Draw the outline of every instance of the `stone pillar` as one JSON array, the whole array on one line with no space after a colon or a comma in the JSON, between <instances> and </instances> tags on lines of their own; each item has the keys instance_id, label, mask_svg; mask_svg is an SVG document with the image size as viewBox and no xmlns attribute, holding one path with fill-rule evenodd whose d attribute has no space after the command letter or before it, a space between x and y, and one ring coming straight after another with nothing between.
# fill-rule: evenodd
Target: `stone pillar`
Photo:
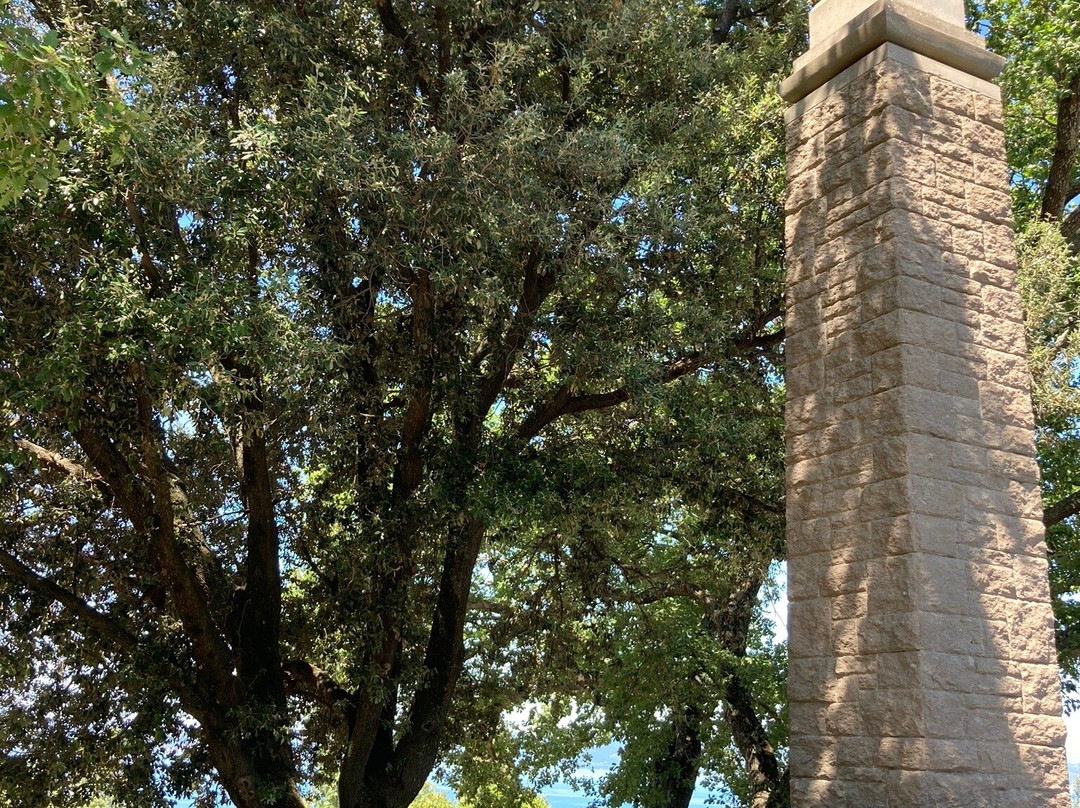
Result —
<instances>
[{"instance_id":1,"label":"stone pillar","mask_svg":"<svg viewBox=\"0 0 1080 808\"><path fill-rule=\"evenodd\" d=\"M1000 93L991 82L1003 63L963 26L963 0L822 0L811 12L811 47L780 90L788 102L787 337L788 556L792 803L795 808L1068 808L1067 774L1027 364L1007 182Z\"/></svg>"}]
</instances>

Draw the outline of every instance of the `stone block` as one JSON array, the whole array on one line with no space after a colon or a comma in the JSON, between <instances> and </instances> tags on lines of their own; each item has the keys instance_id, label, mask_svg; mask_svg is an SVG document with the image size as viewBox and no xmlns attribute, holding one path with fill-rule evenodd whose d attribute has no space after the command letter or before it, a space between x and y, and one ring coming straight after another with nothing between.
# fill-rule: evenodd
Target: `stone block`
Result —
<instances>
[{"instance_id":1,"label":"stone block","mask_svg":"<svg viewBox=\"0 0 1080 808\"><path fill-rule=\"evenodd\" d=\"M1015 576L1017 596L1023 600L1038 604L1047 604L1050 600L1047 560L1040 555L1025 555L1012 558L1012 568ZM1025 604L1025 608L1029 613L1033 611L1044 612L1043 608L1033 609L1030 604Z\"/></svg>"},{"instance_id":2,"label":"stone block","mask_svg":"<svg viewBox=\"0 0 1080 808\"><path fill-rule=\"evenodd\" d=\"M921 554L918 572L917 589L917 600L920 610L943 614L979 617L976 605L971 595L971 577L969 567L963 560L953 557L926 554Z\"/></svg>"},{"instance_id":3,"label":"stone block","mask_svg":"<svg viewBox=\"0 0 1080 808\"><path fill-rule=\"evenodd\" d=\"M908 487L911 512L927 516L958 519L962 516L966 501L966 493L963 487L954 483L948 483L928 477L919 477L911 476Z\"/></svg>"},{"instance_id":4,"label":"stone block","mask_svg":"<svg viewBox=\"0 0 1080 808\"><path fill-rule=\"evenodd\" d=\"M997 127L974 120L966 120L964 126L964 136L972 151L993 160L1006 161L1006 154L1003 132Z\"/></svg>"},{"instance_id":5,"label":"stone block","mask_svg":"<svg viewBox=\"0 0 1080 808\"><path fill-rule=\"evenodd\" d=\"M976 182L967 184L965 193L969 208L974 213L984 220L1001 225L1012 226L1012 210L1010 196L999 187L992 189Z\"/></svg>"},{"instance_id":6,"label":"stone block","mask_svg":"<svg viewBox=\"0 0 1080 808\"><path fill-rule=\"evenodd\" d=\"M929 76L924 73L886 66L877 73L877 81L874 90L874 97L888 104L907 110L924 117L931 117L933 109ZM877 111L871 107L868 111L872 115Z\"/></svg>"},{"instance_id":7,"label":"stone block","mask_svg":"<svg viewBox=\"0 0 1080 808\"><path fill-rule=\"evenodd\" d=\"M868 596L866 590L854 593L837 596L831 599L831 617L834 626L839 621L865 617L867 613ZM858 663L857 670L850 667L844 670L844 674L857 673L867 673L872 672L872 659L864 656L855 656L852 660ZM837 673L841 674L841 670L838 663Z\"/></svg>"},{"instance_id":8,"label":"stone block","mask_svg":"<svg viewBox=\"0 0 1080 808\"><path fill-rule=\"evenodd\" d=\"M933 106L933 114L938 117L944 112L950 112L963 119L973 118L975 113L975 93L968 89L937 76L930 76L931 99Z\"/></svg>"},{"instance_id":9,"label":"stone block","mask_svg":"<svg viewBox=\"0 0 1080 808\"><path fill-rule=\"evenodd\" d=\"M978 382L980 413L985 420L1004 425L1020 427L1026 431L1034 432L1034 420L1030 394L1020 388L990 380ZM1029 480L1033 469L1029 464L1018 465L1014 462L1007 467L1015 473L1021 468ZM999 453L994 456L1000 460L1004 460L1004 453ZM1029 452L1021 452L1019 456L1030 456ZM995 363L999 360L995 354Z\"/></svg>"},{"instance_id":10,"label":"stone block","mask_svg":"<svg viewBox=\"0 0 1080 808\"><path fill-rule=\"evenodd\" d=\"M824 498L821 491L813 487L805 487L791 493L787 498L787 510L788 520L796 522L815 519L827 515L824 506Z\"/></svg>"},{"instance_id":11,"label":"stone block","mask_svg":"<svg viewBox=\"0 0 1080 808\"><path fill-rule=\"evenodd\" d=\"M922 644L922 628L918 614L912 613L886 614L871 614L863 622L863 645L864 653L874 654L903 652L919 650ZM895 593L895 599L903 600L903 593ZM872 604L875 593L871 590L870 596Z\"/></svg>"},{"instance_id":12,"label":"stone block","mask_svg":"<svg viewBox=\"0 0 1080 808\"><path fill-rule=\"evenodd\" d=\"M1054 646L1047 642L1047 638L1053 636L1054 625L1052 612L1048 609L1037 608L1028 603L1028 608L1019 609L1013 615L1009 625L1009 644L999 648L1002 656L1007 656L1021 663L1039 663L1051 666L1057 664Z\"/></svg>"},{"instance_id":13,"label":"stone block","mask_svg":"<svg viewBox=\"0 0 1080 808\"><path fill-rule=\"evenodd\" d=\"M1032 746L1043 746L1055 748L1055 754L1059 754L1065 742L1065 725L1055 717L1040 715L1009 714L1006 717L1011 735L1019 743Z\"/></svg>"},{"instance_id":14,"label":"stone block","mask_svg":"<svg viewBox=\"0 0 1080 808\"><path fill-rule=\"evenodd\" d=\"M1002 352L1022 357L1027 355L1026 339L1022 326L1011 321L998 319L984 312L979 318L979 328L977 344Z\"/></svg>"},{"instance_id":15,"label":"stone block","mask_svg":"<svg viewBox=\"0 0 1080 808\"><path fill-rule=\"evenodd\" d=\"M933 650L968 655L986 655L986 625L990 622L980 618L937 614L930 612L921 612L918 616L920 620L919 630L924 650Z\"/></svg>"},{"instance_id":16,"label":"stone block","mask_svg":"<svg viewBox=\"0 0 1080 808\"><path fill-rule=\"evenodd\" d=\"M1020 661L1017 666L1021 677L1022 695L1022 709L1017 711L1025 714L1061 716L1061 700L1057 666L1043 663L1033 663Z\"/></svg>"},{"instance_id":17,"label":"stone block","mask_svg":"<svg viewBox=\"0 0 1080 808\"><path fill-rule=\"evenodd\" d=\"M1015 579L1011 568L992 564L972 563L970 570L971 584L975 590L989 596L997 596L1003 598L1014 598L1016 594ZM987 614L988 619L1005 619L998 611L993 614Z\"/></svg>"},{"instance_id":18,"label":"stone block","mask_svg":"<svg viewBox=\"0 0 1080 808\"><path fill-rule=\"evenodd\" d=\"M806 205L819 199L821 195L820 182L818 172L807 172L795 178L789 183L785 206L785 213L789 215L796 213Z\"/></svg>"},{"instance_id":19,"label":"stone block","mask_svg":"<svg viewBox=\"0 0 1080 808\"><path fill-rule=\"evenodd\" d=\"M1004 287L1008 287L1015 282L1015 263L1011 264L1005 262L991 263L977 259L969 264L970 278L977 284Z\"/></svg>"},{"instance_id":20,"label":"stone block","mask_svg":"<svg viewBox=\"0 0 1080 808\"><path fill-rule=\"evenodd\" d=\"M1015 272L1016 268L1016 257L1013 230L1010 225L987 223L982 232L983 249L985 261ZM1011 276L1006 276L1006 284L1015 283Z\"/></svg>"}]
</instances>

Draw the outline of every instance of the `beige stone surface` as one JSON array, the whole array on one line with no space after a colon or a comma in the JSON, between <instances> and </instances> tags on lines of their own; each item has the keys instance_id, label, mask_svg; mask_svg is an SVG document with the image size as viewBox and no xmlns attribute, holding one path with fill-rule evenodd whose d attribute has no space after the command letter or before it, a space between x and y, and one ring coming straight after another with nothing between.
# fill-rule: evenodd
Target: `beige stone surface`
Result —
<instances>
[{"instance_id":1,"label":"beige stone surface","mask_svg":"<svg viewBox=\"0 0 1080 808\"><path fill-rule=\"evenodd\" d=\"M811 47L835 34L854 18L875 4L879 0L821 0L814 4L810 16ZM963 0L903 0L904 4L913 10L926 16L938 19L945 24L963 27L965 23Z\"/></svg>"},{"instance_id":2,"label":"beige stone surface","mask_svg":"<svg viewBox=\"0 0 1080 808\"><path fill-rule=\"evenodd\" d=\"M972 808L1066 808L1069 803L1030 397L1006 180L1000 100L978 83L950 80L948 71L920 70L918 60L889 58L887 49L789 118L787 225L787 359L788 547L792 804L797 808Z\"/></svg>"}]
</instances>

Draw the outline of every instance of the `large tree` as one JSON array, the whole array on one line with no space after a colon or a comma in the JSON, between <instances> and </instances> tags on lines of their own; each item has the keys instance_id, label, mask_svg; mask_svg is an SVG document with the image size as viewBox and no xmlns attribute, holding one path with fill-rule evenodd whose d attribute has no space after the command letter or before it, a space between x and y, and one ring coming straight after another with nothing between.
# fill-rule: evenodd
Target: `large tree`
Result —
<instances>
[{"instance_id":1,"label":"large tree","mask_svg":"<svg viewBox=\"0 0 1080 808\"><path fill-rule=\"evenodd\" d=\"M560 465L584 448L572 478L559 480L567 504L563 518L518 525L493 545L489 587L470 626L474 662L465 671L467 721L455 717L459 770L449 774L464 794L493 777L508 776L544 783L585 765L592 746L610 741L620 748L617 763L603 779L578 778L577 785L613 806L629 803L657 808L684 808L701 777L745 805L781 804L786 797L781 750L784 734L782 657L762 644L772 638L757 609L758 594L783 548L782 392L775 367L751 375L732 365L693 384L682 384L637 416L631 430L612 420L601 421L604 463L572 431L558 437ZM687 230L682 248L721 265L756 267L753 273L780 286L783 153L782 106L767 75L779 76L787 67L784 46L767 28L736 31L737 57L758 67L737 71L744 78L712 93L700 106L710 122L709 136L688 147L674 173L682 187L678 204L711 224ZM505 717L507 708L538 711L524 727ZM615 523L603 502L622 502ZM478 729L475 742L461 728L467 724ZM540 699L552 705L545 711L528 702Z\"/></svg>"},{"instance_id":2,"label":"large tree","mask_svg":"<svg viewBox=\"0 0 1080 808\"><path fill-rule=\"evenodd\" d=\"M1064 2L995 0L969 4L970 15L988 35L991 49L1009 58L1001 80L1006 114L1006 133L1020 255L1020 278L1033 372L1035 409L1055 612L1057 618L1059 659L1073 687L1080 662L1080 539L1077 520L1080 509L1080 316L1077 306L1080 295L1080 28L1080 3L1070 0Z\"/></svg>"},{"instance_id":3,"label":"large tree","mask_svg":"<svg viewBox=\"0 0 1080 808\"><path fill-rule=\"evenodd\" d=\"M685 514L663 476L640 473L656 452L633 452L634 435L662 436L662 424L731 404L719 392L775 383L767 356L782 339L775 238L744 224L757 211L737 197L717 206L716 192L772 176L776 164L687 162L686 153L715 134L711 94L743 85L755 62L735 57L753 29L784 39L788 3L723 2L713 9L658 0L479 2L20 0L2 5L0 120L0 430L0 546L2 799L17 805L69 804L100 790L133 804L165 804L174 795L223 791L238 808L302 806L304 784L321 774L336 777L341 808L405 808L437 761L465 665L468 610L493 591L499 562L534 536L582 538L600 529L624 540L655 536ZM602 484L575 500L574 480L594 478L614 454L627 466L606 473L639 481L634 489ZM731 498L757 498L754 470L728 480ZM678 446L669 456L686 473L708 443Z\"/></svg>"}]
</instances>

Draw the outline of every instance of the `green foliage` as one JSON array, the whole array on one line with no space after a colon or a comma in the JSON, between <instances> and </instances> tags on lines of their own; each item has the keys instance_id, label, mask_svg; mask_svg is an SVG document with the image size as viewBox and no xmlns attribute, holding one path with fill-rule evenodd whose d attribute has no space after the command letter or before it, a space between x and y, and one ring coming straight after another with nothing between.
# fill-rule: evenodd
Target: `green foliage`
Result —
<instances>
[{"instance_id":1,"label":"green foliage","mask_svg":"<svg viewBox=\"0 0 1080 808\"><path fill-rule=\"evenodd\" d=\"M1055 433L1067 433L1076 427L1071 423L1080 411L1080 391L1076 386L1076 365L1080 352L1077 340L1080 321L1077 302L1080 297L1080 264L1056 224L1049 222L1032 222L1018 235L1019 280L1029 346L1030 361L1034 379L1033 396L1039 422L1048 430Z\"/></svg>"},{"instance_id":2,"label":"green foliage","mask_svg":"<svg viewBox=\"0 0 1080 808\"><path fill-rule=\"evenodd\" d=\"M457 804L443 792L433 787L430 783L426 783L424 787L411 804L411 808L453 808Z\"/></svg>"},{"instance_id":3,"label":"green foliage","mask_svg":"<svg viewBox=\"0 0 1080 808\"><path fill-rule=\"evenodd\" d=\"M368 793L404 808L439 755L475 807L534 804L520 777L563 753L500 730L506 710L556 693L587 706L612 689L598 724L566 727L567 760L597 732L646 745L656 711L703 698L711 733L722 735L704 679L732 661L700 627L707 599L764 572L778 552L780 252L780 108L773 89L803 33L796 3L765 4L715 50L701 8L663 1L444 4L104 2L88 8L49 1L5 4L2 118L5 217L0 218L0 470L3 651L0 657L0 737L8 751L0 771L6 792L70 805L107 792L123 805L166 805L177 797L296 806L301 783L340 782L352 808ZM674 663L687 685L634 693L613 659L661 670L666 633L688 631ZM624 600L684 571L700 594L635 610ZM385 772L409 771L404 787Z\"/></svg>"},{"instance_id":4,"label":"green foliage","mask_svg":"<svg viewBox=\"0 0 1080 808\"><path fill-rule=\"evenodd\" d=\"M987 32L989 49L1009 59L1000 82L1006 108L1006 140L1010 168L1013 172L1014 212L1020 227L1039 215L1042 193L1049 170L1056 134L1056 104L1080 64L1080 4L1075 0L992 0L978 3L973 17Z\"/></svg>"},{"instance_id":5,"label":"green foliage","mask_svg":"<svg viewBox=\"0 0 1080 808\"><path fill-rule=\"evenodd\" d=\"M65 157L75 147L107 149L111 163L118 164L130 141L135 112L124 102L122 84L139 66L142 56L121 33L103 28L95 32L84 31L62 39L56 28L43 31L25 17L25 5L15 0L0 2L0 73L5 79L0 95L0 211L16 202L25 192L42 193L62 174Z\"/></svg>"}]
</instances>

